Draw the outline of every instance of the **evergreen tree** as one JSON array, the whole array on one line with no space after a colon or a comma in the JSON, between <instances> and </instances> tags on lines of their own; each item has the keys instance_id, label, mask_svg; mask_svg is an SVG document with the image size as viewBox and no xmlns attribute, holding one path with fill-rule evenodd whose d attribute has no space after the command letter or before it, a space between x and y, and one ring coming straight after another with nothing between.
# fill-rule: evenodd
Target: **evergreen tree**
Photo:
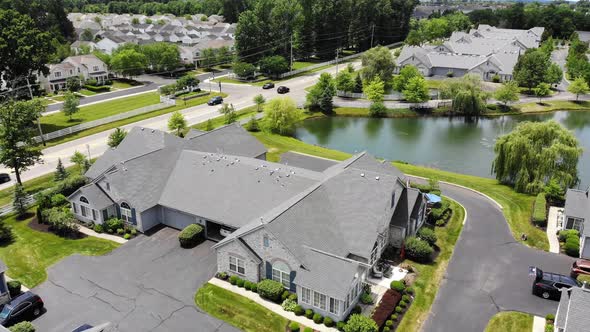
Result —
<instances>
[{"instance_id":1,"label":"evergreen tree","mask_svg":"<svg viewBox=\"0 0 590 332\"><path fill-rule=\"evenodd\" d=\"M118 146L124 139L126 137L127 133L126 131L120 128L117 128L109 135L107 143L109 147L113 148Z\"/></svg>"},{"instance_id":2,"label":"evergreen tree","mask_svg":"<svg viewBox=\"0 0 590 332\"><path fill-rule=\"evenodd\" d=\"M246 125L246 129L251 132L256 132L260 130L258 122L255 116L253 115L247 123Z\"/></svg>"},{"instance_id":3,"label":"evergreen tree","mask_svg":"<svg viewBox=\"0 0 590 332\"><path fill-rule=\"evenodd\" d=\"M55 173L54 174L54 178L55 182L59 182L64 180L66 179L68 175L66 170L62 163L61 158L58 158L58 162Z\"/></svg>"},{"instance_id":4,"label":"evergreen tree","mask_svg":"<svg viewBox=\"0 0 590 332\"><path fill-rule=\"evenodd\" d=\"M208 119L206 123L205 131L206 129L206 131L210 131L214 129L213 124L211 120L212 119Z\"/></svg>"},{"instance_id":5,"label":"evergreen tree","mask_svg":"<svg viewBox=\"0 0 590 332\"><path fill-rule=\"evenodd\" d=\"M360 74L357 74L355 79L355 83L353 91L355 93L363 93L363 82L361 77Z\"/></svg>"}]
</instances>

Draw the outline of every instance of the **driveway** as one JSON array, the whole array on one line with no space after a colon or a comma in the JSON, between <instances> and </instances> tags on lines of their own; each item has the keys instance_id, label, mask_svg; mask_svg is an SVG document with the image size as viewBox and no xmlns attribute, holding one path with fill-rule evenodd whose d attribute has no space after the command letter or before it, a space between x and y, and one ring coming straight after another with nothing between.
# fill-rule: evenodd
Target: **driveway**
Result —
<instances>
[{"instance_id":1,"label":"driveway","mask_svg":"<svg viewBox=\"0 0 590 332\"><path fill-rule=\"evenodd\" d=\"M531 294L532 278L528 276L528 266L536 266L545 271L568 274L573 259L566 256L533 249L516 242L512 236L501 210L488 199L469 190L441 183L443 194L457 201L465 207L467 212L467 219L436 297L430 314L424 326L424 331L483 331L491 317L499 311L514 310L544 316L549 313L555 313L558 305L557 301L544 300Z\"/></svg>"},{"instance_id":2,"label":"driveway","mask_svg":"<svg viewBox=\"0 0 590 332\"><path fill-rule=\"evenodd\" d=\"M45 302L47 312L34 321L39 331L67 332L84 323L97 324L109 321L115 325L114 331L126 332L171 331L239 331L225 323L204 313L194 305L194 296L198 288L214 275L216 268L216 257L212 248L213 243L208 241L190 250L179 248L177 237L178 231L168 228L163 228L151 236L140 236L130 241L107 256L92 257L76 255L68 257L50 268L48 272L48 280L33 290L41 296Z\"/></svg>"}]
</instances>

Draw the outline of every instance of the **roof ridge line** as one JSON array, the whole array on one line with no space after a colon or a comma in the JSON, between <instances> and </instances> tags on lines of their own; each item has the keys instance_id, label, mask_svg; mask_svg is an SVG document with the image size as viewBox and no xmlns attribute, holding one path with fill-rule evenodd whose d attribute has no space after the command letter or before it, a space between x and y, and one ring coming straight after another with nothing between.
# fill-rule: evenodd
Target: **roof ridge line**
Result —
<instances>
[{"instance_id":1,"label":"roof ridge line","mask_svg":"<svg viewBox=\"0 0 590 332\"><path fill-rule=\"evenodd\" d=\"M306 248L315 252L325 255L338 259L351 263L355 263L361 265L369 266L370 265L359 261L344 257L328 252L306 245L302 245L302 247Z\"/></svg>"}]
</instances>

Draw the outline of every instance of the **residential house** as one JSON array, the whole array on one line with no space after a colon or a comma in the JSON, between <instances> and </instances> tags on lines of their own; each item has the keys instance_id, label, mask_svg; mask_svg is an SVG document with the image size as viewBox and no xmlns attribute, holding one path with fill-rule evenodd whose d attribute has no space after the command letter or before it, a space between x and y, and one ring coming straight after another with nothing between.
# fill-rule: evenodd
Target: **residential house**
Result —
<instances>
[{"instance_id":1,"label":"residential house","mask_svg":"<svg viewBox=\"0 0 590 332\"><path fill-rule=\"evenodd\" d=\"M502 29L482 24L476 29L472 29L469 33L461 32L454 32L450 38L441 44L429 44L421 46L405 46L396 61L397 65L394 72L398 73L404 66L411 65L416 66L424 76L450 76L459 77L469 73L478 75L486 81L490 81L497 77L502 81L512 80L513 69L520 55L530 48L539 47L544 28L536 27L528 30Z\"/></svg>"},{"instance_id":2,"label":"residential house","mask_svg":"<svg viewBox=\"0 0 590 332\"><path fill-rule=\"evenodd\" d=\"M108 69L105 63L93 54L72 56L65 59L59 64L52 64L48 65L49 69L49 74L46 76L41 74L39 78L42 87L49 92L54 92L65 89L67 79L71 77L77 77L82 81L93 79L97 80L97 82L102 83L108 79Z\"/></svg>"},{"instance_id":3,"label":"residential house","mask_svg":"<svg viewBox=\"0 0 590 332\"><path fill-rule=\"evenodd\" d=\"M590 309L590 289L583 287L584 288L573 287L570 289L562 288L562 293L555 318L554 325L554 332L575 332L590 331L590 317L588 313Z\"/></svg>"},{"instance_id":4,"label":"residential house","mask_svg":"<svg viewBox=\"0 0 590 332\"><path fill-rule=\"evenodd\" d=\"M400 245L407 236L414 235L426 220L426 203L424 195L418 190L411 188L402 173L390 164L379 161L363 152L320 172L266 161L265 147L238 125L233 124L209 132L191 131L184 139L151 129L134 128L117 148L107 151L86 173L90 183L68 197L75 215L81 220L99 223L112 216L117 216L144 232L159 224L181 229L193 223L203 225L205 237L216 242L217 269L256 282L266 278L278 281L287 289L298 294L298 304L338 321L342 320L357 303L369 272L389 245Z\"/></svg>"},{"instance_id":5,"label":"residential house","mask_svg":"<svg viewBox=\"0 0 590 332\"><path fill-rule=\"evenodd\" d=\"M590 226L586 225L585 223L590 221L590 187L584 191L573 189L568 189L566 193L566 198L564 212L564 222L563 229L574 229L580 231L580 257L586 259L590 259Z\"/></svg>"}]
</instances>

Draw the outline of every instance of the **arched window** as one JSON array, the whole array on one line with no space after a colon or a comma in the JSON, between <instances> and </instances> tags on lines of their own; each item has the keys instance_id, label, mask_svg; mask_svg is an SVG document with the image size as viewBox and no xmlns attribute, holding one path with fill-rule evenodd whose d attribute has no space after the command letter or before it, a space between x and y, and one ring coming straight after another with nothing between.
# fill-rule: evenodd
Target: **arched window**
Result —
<instances>
[{"instance_id":1,"label":"arched window","mask_svg":"<svg viewBox=\"0 0 590 332\"><path fill-rule=\"evenodd\" d=\"M131 223L133 222L132 218L132 214L130 206L125 202L124 202L120 204L121 218L122 220L126 222Z\"/></svg>"},{"instance_id":2,"label":"arched window","mask_svg":"<svg viewBox=\"0 0 590 332\"><path fill-rule=\"evenodd\" d=\"M80 198L80 202L84 203L89 204L89 202L86 197L82 196Z\"/></svg>"},{"instance_id":3,"label":"arched window","mask_svg":"<svg viewBox=\"0 0 590 332\"><path fill-rule=\"evenodd\" d=\"M290 268L284 262L278 261L279 262L275 262L272 266L272 279L283 284L284 287L288 289L290 288Z\"/></svg>"}]
</instances>

